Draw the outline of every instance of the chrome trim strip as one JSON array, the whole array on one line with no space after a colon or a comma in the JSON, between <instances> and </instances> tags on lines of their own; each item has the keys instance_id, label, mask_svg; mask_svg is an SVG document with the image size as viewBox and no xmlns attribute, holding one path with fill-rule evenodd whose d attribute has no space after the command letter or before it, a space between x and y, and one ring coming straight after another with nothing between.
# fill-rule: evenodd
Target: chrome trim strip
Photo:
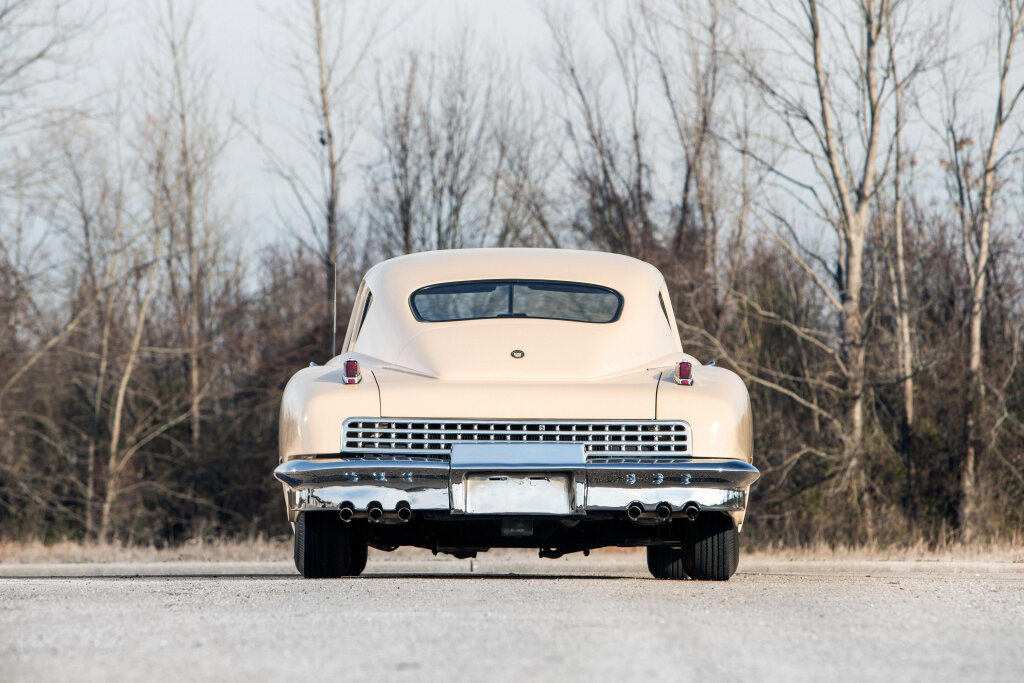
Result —
<instances>
[{"instance_id":1,"label":"chrome trim strip","mask_svg":"<svg viewBox=\"0 0 1024 683\"><path fill-rule=\"evenodd\" d=\"M726 511L742 511L746 508L747 490L718 489L714 488L656 487L658 488L596 488L588 489L587 510L592 512L599 511L612 512L624 510L632 502L640 502L650 514L659 503L668 503L675 512L680 512L687 503L697 503L701 510Z\"/></svg>"},{"instance_id":2,"label":"chrome trim strip","mask_svg":"<svg viewBox=\"0 0 1024 683\"><path fill-rule=\"evenodd\" d=\"M336 509L344 502L352 503L357 511L365 511L370 502L379 502L388 511L396 509L399 503L408 503L413 510L441 510L459 514L466 514L466 480L480 473L546 474L557 473L568 475L570 514L584 514L590 511L623 511L633 501L650 508L664 501L678 512L691 501L708 510L744 511L749 488L759 477L759 471L747 462L725 459L676 459L672 462L598 463L586 460L582 444L460 444L453 451L453 461L430 459L342 457L309 460L299 459L279 464L273 475L290 489L289 499L297 509Z\"/></svg>"},{"instance_id":3,"label":"chrome trim strip","mask_svg":"<svg viewBox=\"0 0 1024 683\"><path fill-rule=\"evenodd\" d=\"M340 458L342 459L293 460L280 464L274 471L274 477L292 489L307 489L331 486L349 486L364 483L380 488L396 488L400 490L411 490L415 488L442 488L447 492L449 476L449 464L445 461L420 461L396 462Z\"/></svg>"},{"instance_id":4,"label":"chrome trim strip","mask_svg":"<svg viewBox=\"0 0 1024 683\"><path fill-rule=\"evenodd\" d=\"M759 471L748 463L738 460L716 459L692 459L681 463L637 463L628 465L587 463L588 487L626 487L636 485L673 483L686 487L739 489L748 487L760 477ZM628 475L633 475L632 481Z\"/></svg>"},{"instance_id":5,"label":"chrome trim strip","mask_svg":"<svg viewBox=\"0 0 1024 683\"><path fill-rule=\"evenodd\" d=\"M668 503L675 511L681 511L686 504L692 502L707 510L740 511L745 509L749 488L759 477L759 471L747 462L723 459L704 460L694 459L679 463L661 463L599 464L587 461L587 493L586 506L588 511L615 511L623 509L636 500L650 509L662 502Z\"/></svg>"},{"instance_id":6,"label":"chrome trim strip","mask_svg":"<svg viewBox=\"0 0 1024 683\"><path fill-rule=\"evenodd\" d=\"M429 510L444 511L449 510L449 496L447 488L428 488L412 490L404 490L378 485L334 486L296 491L296 510L338 510L343 503L351 503L356 511L356 516L365 518L367 509L371 503L380 503L387 515L397 509L400 503L407 503L412 510L419 511Z\"/></svg>"}]
</instances>

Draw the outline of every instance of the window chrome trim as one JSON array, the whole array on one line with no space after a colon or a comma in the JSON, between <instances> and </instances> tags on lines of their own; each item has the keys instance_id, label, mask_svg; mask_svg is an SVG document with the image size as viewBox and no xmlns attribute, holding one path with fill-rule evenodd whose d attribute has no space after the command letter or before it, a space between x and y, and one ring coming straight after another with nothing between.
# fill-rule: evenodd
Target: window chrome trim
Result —
<instances>
[{"instance_id":1,"label":"window chrome trim","mask_svg":"<svg viewBox=\"0 0 1024 683\"><path fill-rule=\"evenodd\" d=\"M429 323L461 322L473 320L555 320L565 322L575 322L589 324L611 324L618 321L624 307L624 297L616 290L606 286L593 283L557 280L510 278L487 278L489 279L467 280L437 283L421 287L410 294L408 298L408 305L414 317L418 322ZM612 318L606 321L597 321L575 320L563 318L538 316L504 317L490 316L463 318L448 320L428 320L423 318L418 311L413 301L415 296L434 288L461 285L481 284L494 283L498 285L503 283L516 284L542 284L565 285L585 287L601 290L614 295L617 299L617 308Z\"/></svg>"}]
</instances>

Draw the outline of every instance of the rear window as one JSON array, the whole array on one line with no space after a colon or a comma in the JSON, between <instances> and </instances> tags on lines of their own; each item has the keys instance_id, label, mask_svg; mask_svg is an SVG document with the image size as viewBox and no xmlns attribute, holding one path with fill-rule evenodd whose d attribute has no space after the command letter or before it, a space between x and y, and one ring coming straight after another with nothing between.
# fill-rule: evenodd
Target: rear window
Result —
<instances>
[{"instance_id":1,"label":"rear window","mask_svg":"<svg viewBox=\"0 0 1024 683\"><path fill-rule=\"evenodd\" d=\"M534 318L596 323L610 323L618 319L622 308L623 298L617 291L601 286L569 282L538 280L481 280L475 281L438 284L419 289L410 296L410 305L417 320L425 322L439 322L478 319L505 318Z\"/></svg>"}]
</instances>

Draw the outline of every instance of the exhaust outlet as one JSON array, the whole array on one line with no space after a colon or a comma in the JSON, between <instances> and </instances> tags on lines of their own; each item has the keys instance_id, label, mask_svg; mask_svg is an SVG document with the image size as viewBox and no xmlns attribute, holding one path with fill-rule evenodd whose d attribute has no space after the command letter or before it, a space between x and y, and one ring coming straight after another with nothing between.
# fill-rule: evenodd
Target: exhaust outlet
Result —
<instances>
[{"instance_id":1,"label":"exhaust outlet","mask_svg":"<svg viewBox=\"0 0 1024 683\"><path fill-rule=\"evenodd\" d=\"M626 510L627 515L629 519L635 521L640 518L643 513L643 506L638 502L630 503Z\"/></svg>"},{"instance_id":2,"label":"exhaust outlet","mask_svg":"<svg viewBox=\"0 0 1024 683\"><path fill-rule=\"evenodd\" d=\"M698 503L691 502L686 504L683 508L683 513L690 521L694 521L698 516L700 509Z\"/></svg>"},{"instance_id":3,"label":"exhaust outlet","mask_svg":"<svg viewBox=\"0 0 1024 683\"><path fill-rule=\"evenodd\" d=\"M673 511L671 505L666 502L662 502L657 505L656 510L656 514L659 519L666 520L670 519Z\"/></svg>"},{"instance_id":4,"label":"exhaust outlet","mask_svg":"<svg viewBox=\"0 0 1024 683\"><path fill-rule=\"evenodd\" d=\"M368 517L371 522L378 522L383 518L384 512L381 503L374 501L369 504L367 510Z\"/></svg>"},{"instance_id":5,"label":"exhaust outlet","mask_svg":"<svg viewBox=\"0 0 1024 683\"><path fill-rule=\"evenodd\" d=\"M339 509L339 516L343 522L349 522L353 519L355 512L353 504L347 501L342 503Z\"/></svg>"},{"instance_id":6,"label":"exhaust outlet","mask_svg":"<svg viewBox=\"0 0 1024 683\"><path fill-rule=\"evenodd\" d=\"M397 516L400 521L405 522L409 521L412 516L412 511L408 503L403 501L397 505L396 510Z\"/></svg>"}]
</instances>

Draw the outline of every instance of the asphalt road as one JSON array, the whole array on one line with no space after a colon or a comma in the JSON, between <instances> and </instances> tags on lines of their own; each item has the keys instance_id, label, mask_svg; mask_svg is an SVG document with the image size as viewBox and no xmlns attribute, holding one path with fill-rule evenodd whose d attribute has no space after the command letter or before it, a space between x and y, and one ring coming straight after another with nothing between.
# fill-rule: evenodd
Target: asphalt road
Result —
<instances>
[{"instance_id":1,"label":"asphalt road","mask_svg":"<svg viewBox=\"0 0 1024 683\"><path fill-rule=\"evenodd\" d=\"M494 553L475 561L434 560L415 553L397 561L375 553L363 578L306 582L287 563L169 563L134 565L0 565L0 681L56 680L525 681L836 680L1019 681L1024 679L1024 565L1005 563L823 562L747 561L729 583L672 582L649 579L638 555L615 553L550 561L513 553Z\"/></svg>"}]
</instances>

